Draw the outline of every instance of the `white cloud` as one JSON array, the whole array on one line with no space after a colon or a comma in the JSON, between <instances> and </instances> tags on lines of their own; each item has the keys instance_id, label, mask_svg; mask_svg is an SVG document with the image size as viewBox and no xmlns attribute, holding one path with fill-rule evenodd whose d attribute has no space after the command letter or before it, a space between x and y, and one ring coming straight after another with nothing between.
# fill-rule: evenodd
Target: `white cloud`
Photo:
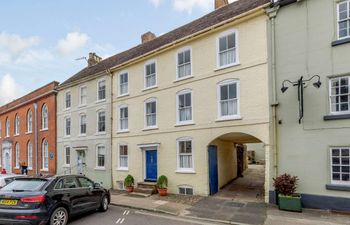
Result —
<instances>
[{"instance_id":1,"label":"white cloud","mask_svg":"<svg viewBox=\"0 0 350 225\"><path fill-rule=\"evenodd\" d=\"M0 78L0 94L1 92L0 99L0 105L6 104L7 103L21 96L23 92L23 89L15 80L10 74L7 74Z\"/></svg>"},{"instance_id":2,"label":"white cloud","mask_svg":"<svg viewBox=\"0 0 350 225\"><path fill-rule=\"evenodd\" d=\"M156 7L158 7L163 1L164 0L148 0Z\"/></svg>"},{"instance_id":3,"label":"white cloud","mask_svg":"<svg viewBox=\"0 0 350 225\"><path fill-rule=\"evenodd\" d=\"M16 34L9 34L5 32L1 32L0 35L0 49L3 50L7 51L13 54L19 54L24 51L30 48L39 44L40 42L40 38L36 36L33 36L25 38L20 36Z\"/></svg>"},{"instance_id":4,"label":"white cloud","mask_svg":"<svg viewBox=\"0 0 350 225\"><path fill-rule=\"evenodd\" d=\"M58 52L62 55L67 55L74 52L79 49L85 46L90 38L89 37L87 34L78 32L71 32L66 35L65 39L58 40L57 47Z\"/></svg>"},{"instance_id":5,"label":"white cloud","mask_svg":"<svg viewBox=\"0 0 350 225\"><path fill-rule=\"evenodd\" d=\"M174 9L181 12L184 11L188 12L190 14L195 6L196 7L197 7L204 11L209 11L207 10L213 9L214 1L215 0L173 0L173 5Z\"/></svg>"}]
</instances>

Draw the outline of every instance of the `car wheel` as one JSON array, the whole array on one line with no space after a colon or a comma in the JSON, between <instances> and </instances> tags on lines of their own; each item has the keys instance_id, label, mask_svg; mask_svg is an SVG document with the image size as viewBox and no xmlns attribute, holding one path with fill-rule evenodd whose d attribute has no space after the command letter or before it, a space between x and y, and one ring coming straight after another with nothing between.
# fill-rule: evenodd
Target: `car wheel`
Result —
<instances>
[{"instance_id":1,"label":"car wheel","mask_svg":"<svg viewBox=\"0 0 350 225\"><path fill-rule=\"evenodd\" d=\"M55 209L51 215L50 220L50 225L66 225L68 221L68 214L67 210L63 207L57 207L59 208Z\"/></svg>"},{"instance_id":2,"label":"car wheel","mask_svg":"<svg viewBox=\"0 0 350 225\"><path fill-rule=\"evenodd\" d=\"M104 212L106 212L108 209L108 199L106 195L102 197L101 204L99 210L99 211Z\"/></svg>"}]
</instances>

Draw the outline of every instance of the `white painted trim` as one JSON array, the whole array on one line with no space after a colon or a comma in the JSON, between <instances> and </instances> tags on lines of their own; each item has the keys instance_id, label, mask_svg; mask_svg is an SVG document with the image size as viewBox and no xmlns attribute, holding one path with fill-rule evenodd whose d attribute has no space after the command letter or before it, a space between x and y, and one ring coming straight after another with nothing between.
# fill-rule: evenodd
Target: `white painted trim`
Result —
<instances>
[{"instance_id":1,"label":"white painted trim","mask_svg":"<svg viewBox=\"0 0 350 225\"><path fill-rule=\"evenodd\" d=\"M194 155L195 157L194 150L194 145L193 138L191 137L185 136L176 139L176 151L177 149L176 156L176 162L177 160L176 169L175 173L195 173L195 164ZM191 145L192 149L191 148L192 164L192 168L180 168L180 163L179 142L183 142L181 141L191 141Z\"/></svg>"},{"instance_id":2,"label":"white painted trim","mask_svg":"<svg viewBox=\"0 0 350 225\"><path fill-rule=\"evenodd\" d=\"M95 168L93 169L98 170L105 170L106 164L106 156L107 150L105 145L103 144L97 144L95 148ZM104 155L104 165L103 167L99 166L98 165L98 147L104 147L105 152Z\"/></svg>"},{"instance_id":3,"label":"white painted trim","mask_svg":"<svg viewBox=\"0 0 350 225\"><path fill-rule=\"evenodd\" d=\"M31 141L28 141L26 146L27 152L27 164L28 168L27 168L28 170L33 168L33 145L32 145ZM29 146L31 146L31 165L32 165L30 168L29 165L29 160L30 162L29 155Z\"/></svg>"},{"instance_id":4,"label":"white painted trim","mask_svg":"<svg viewBox=\"0 0 350 225\"><path fill-rule=\"evenodd\" d=\"M118 123L117 125L118 129L117 132L128 132L129 130L129 113L130 115L129 110L129 108L127 104L123 104L118 106L117 117L118 118L117 123ZM121 129L121 121L120 123L121 118L121 114L120 112L122 108L127 108L128 110L128 118L127 116L128 125L127 129Z\"/></svg>"},{"instance_id":5,"label":"white painted trim","mask_svg":"<svg viewBox=\"0 0 350 225\"><path fill-rule=\"evenodd\" d=\"M129 72L125 70L120 72L119 72L117 77L117 81L118 97L126 96L129 95L129 90L130 84L129 86L130 81L129 76ZM120 84L121 86L120 79L121 75L124 75L122 74L127 74L128 79L127 86L127 92L125 93L121 93L121 91Z\"/></svg>"},{"instance_id":6,"label":"white painted trim","mask_svg":"<svg viewBox=\"0 0 350 225\"><path fill-rule=\"evenodd\" d=\"M71 152L72 148L70 146L66 145L64 147L64 165L62 166L66 167L70 167L70 164L72 160L71 159L72 159L71 155L72 151ZM69 157L70 159L70 163L68 165L66 160L67 156L67 153L66 155L67 151L66 152L67 148L69 148L70 153Z\"/></svg>"},{"instance_id":7,"label":"white painted trim","mask_svg":"<svg viewBox=\"0 0 350 225\"><path fill-rule=\"evenodd\" d=\"M226 79L217 83L217 121L233 120L237 120L242 119L240 111L240 81L237 79ZM220 105L221 97L221 86L231 85L229 84L231 84L236 84L236 88L237 94L236 92L237 102L237 114L230 115L226 116L221 116L221 103Z\"/></svg>"},{"instance_id":8,"label":"white painted trim","mask_svg":"<svg viewBox=\"0 0 350 225\"><path fill-rule=\"evenodd\" d=\"M339 149L341 155L341 150L346 148L347 150L348 148L350 152L350 147L346 147L344 146L338 147L334 146L329 148L330 164L330 178L331 184L335 184L342 185L350 186L350 181L341 181L343 180L337 181L333 180L333 168L332 151L334 149ZM341 176L342 172L339 172L340 176L340 179L342 179ZM341 157L339 156L340 161L341 161ZM342 163L338 164L341 165L341 164ZM350 164L349 165L350 167ZM340 169L341 171L341 168Z\"/></svg>"},{"instance_id":9,"label":"white painted trim","mask_svg":"<svg viewBox=\"0 0 350 225\"><path fill-rule=\"evenodd\" d=\"M154 129L158 128L157 123L158 125L158 106L157 99L158 98L153 97L146 99L144 102L144 130L153 129ZM152 103L155 102L155 106L156 110L155 115L156 113L156 124L151 126L147 126L147 120L146 116L147 109L146 107L148 103Z\"/></svg>"},{"instance_id":10,"label":"white painted trim","mask_svg":"<svg viewBox=\"0 0 350 225\"><path fill-rule=\"evenodd\" d=\"M72 123L71 116L65 116L64 119L64 137L70 137L72 132ZM69 126L70 130L70 134L67 134L67 119L71 120L70 121L70 128Z\"/></svg>"},{"instance_id":11,"label":"white painted trim","mask_svg":"<svg viewBox=\"0 0 350 225\"><path fill-rule=\"evenodd\" d=\"M184 89L182 90L177 92L176 95L176 125L174 126L187 125L194 124L194 108L193 93L192 89ZM189 93L191 94L191 120L184 121L180 121L179 110L179 96L182 95L186 94Z\"/></svg>"},{"instance_id":12,"label":"white painted trim","mask_svg":"<svg viewBox=\"0 0 350 225\"><path fill-rule=\"evenodd\" d=\"M144 64L144 89L142 90L146 90L151 89L157 87L158 74L157 73L158 70L157 65L157 60L153 59L149 60ZM147 87L146 84L146 66L149 65L153 64L154 63L155 65L155 85Z\"/></svg>"},{"instance_id":13,"label":"white painted trim","mask_svg":"<svg viewBox=\"0 0 350 225\"><path fill-rule=\"evenodd\" d=\"M190 77L193 77L193 57L192 53L193 55L192 47L190 46L186 46L184 47L183 47L177 50L176 54L175 58L176 56L176 75L175 82L177 81L184 80ZM178 62L178 56L179 54L189 50L190 52L190 62L191 72L190 74L180 78L179 79Z\"/></svg>"},{"instance_id":14,"label":"white painted trim","mask_svg":"<svg viewBox=\"0 0 350 225\"><path fill-rule=\"evenodd\" d=\"M26 117L26 134L32 133L33 127L33 114L31 109L30 108L27 112ZM31 115L31 128L29 131L29 115Z\"/></svg>"},{"instance_id":15,"label":"white painted trim","mask_svg":"<svg viewBox=\"0 0 350 225\"><path fill-rule=\"evenodd\" d=\"M337 6L336 7L336 12L337 16L336 14L337 19L336 23L337 29L336 28L337 32L337 40L341 40L345 39L350 38L350 31L348 31L348 36L343 37L339 37L339 23L340 19L339 14L340 16L339 12L340 4L344 3L346 2L347 4L348 16L350 19L350 8L349 10L350 6L350 0L343 0L336 3Z\"/></svg>"},{"instance_id":16,"label":"white painted trim","mask_svg":"<svg viewBox=\"0 0 350 225\"><path fill-rule=\"evenodd\" d=\"M87 132L87 114L85 112L81 112L79 115L79 136L86 136ZM85 124L86 128L85 129L85 133L81 133L81 124L82 126L81 121L82 116L85 116Z\"/></svg>"},{"instance_id":17,"label":"white painted trim","mask_svg":"<svg viewBox=\"0 0 350 225\"><path fill-rule=\"evenodd\" d=\"M15 117L14 126L15 130L14 128L14 136L18 136L20 132L20 118L18 113L16 113Z\"/></svg>"},{"instance_id":18,"label":"white painted trim","mask_svg":"<svg viewBox=\"0 0 350 225\"><path fill-rule=\"evenodd\" d=\"M97 80L96 85L97 88L96 91L97 89L96 94L97 94L96 97L96 103L97 103L101 102L106 101L107 93L107 85L106 78L101 78ZM106 83L105 84L105 98L103 99L99 99L99 84L102 82Z\"/></svg>"},{"instance_id":19,"label":"white painted trim","mask_svg":"<svg viewBox=\"0 0 350 225\"><path fill-rule=\"evenodd\" d=\"M340 80L343 78L348 78L348 86L350 89L350 76L341 76L339 77L329 78L329 83L328 81L329 89L329 98L328 96L329 102L329 110L331 111L329 111L331 115L343 115L350 114L350 106L349 109L346 111L341 111L335 112L337 111L333 112L332 109L332 104L331 100L332 92L332 80L338 79L339 80L339 86L341 86L340 82L341 82ZM340 94L339 95L340 97Z\"/></svg>"},{"instance_id":20,"label":"white painted trim","mask_svg":"<svg viewBox=\"0 0 350 225\"><path fill-rule=\"evenodd\" d=\"M124 171L128 171L129 169L129 165L130 159L129 161L130 156L129 145L126 143L122 142L118 144L117 155L117 170ZM128 167L121 167L120 164L120 147L122 146L127 146L127 153L128 151L127 158L127 163Z\"/></svg>"},{"instance_id":21,"label":"white painted trim","mask_svg":"<svg viewBox=\"0 0 350 225\"><path fill-rule=\"evenodd\" d=\"M160 144L158 143L154 143L156 144L140 144L138 145L141 150L142 150L142 154L143 172L143 178L145 181L147 177L146 170L146 152L149 151L156 151L157 153L157 177L159 174L158 175L159 167L159 160L158 151Z\"/></svg>"},{"instance_id":22,"label":"white painted trim","mask_svg":"<svg viewBox=\"0 0 350 225\"><path fill-rule=\"evenodd\" d=\"M48 171L49 165L50 156L49 155L49 144L47 140L45 138L42 142L41 147L41 155L42 167L41 171ZM44 168L44 145L45 141L47 144L48 165L47 169L45 166Z\"/></svg>"},{"instance_id":23,"label":"white painted trim","mask_svg":"<svg viewBox=\"0 0 350 225\"><path fill-rule=\"evenodd\" d=\"M82 107L87 105L88 103L88 89L87 85L84 84L84 85L79 86L79 107ZM82 89L85 88L86 90L86 96L85 94L86 99L85 101L87 102L83 103L82 102L82 98L81 100L82 96Z\"/></svg>"},{"instance_id":24,"label":"white painted trim","mask_svg":"<svg viewBox=\"0 0 350 225\"><path fill-rule=\"evenodd\" d=\"M239 59L239 39L238 30L236 29L229 29L219 34L216 39L216 70L227 68L233 66L239 65L240 64ZM219 53L220 47L219 42L220 38L230 35L231 34L235 34L235 43L236 57L236 61L230 64L220 66L220 60Z\"/></svg>"},{"instance_id":25,"label":"white painted trim","mask_svg":"<svg viewBox=\"0 0 350 225\"><path fill-rule=\"evenodd\" d=\"M107 116L106 109L102 108L101 108L97 110L96 111L96 134L106 134L107 128ZM100 112L104 112L105 116L105 131L99 131L99 113L102 113Z\"/></svg>"},{"instance_id":26,"label":"white painted trim","mask_svg":"<svg viewBox=\"0 0 350 225\"><path fill-rule=\"evenodd\" d=\"M72 99L71 90L69 89L65 91L64 96L64 103L65 109L63 110L70 110L72 106ZM67 107L67 96L68 92L70 96L70 107Z\"/></svg>"}]
</instances>

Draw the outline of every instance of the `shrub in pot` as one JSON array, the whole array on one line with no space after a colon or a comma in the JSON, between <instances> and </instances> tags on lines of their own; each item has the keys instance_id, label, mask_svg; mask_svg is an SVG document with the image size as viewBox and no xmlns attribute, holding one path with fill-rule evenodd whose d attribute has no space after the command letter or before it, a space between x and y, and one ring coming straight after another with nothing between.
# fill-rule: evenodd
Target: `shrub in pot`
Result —
<instances>
[{"instance_id":1,"label":"shrub in pot","mask_svg":"<svg viewBox=\"0 0 350 225\"><path fill-rule=\"evenodd\" d=\"M158 191L160 196L166 196L167 194L168 180L166 176L163 175L161 176L157 179L157 183Z\"/></svg>"},{"instance_id":2,"label":"shrub in pot","mask_svg":"<svg viewBox=\"0 0 350 225\"><path fill-rule=\"evenodd\" d=\"M124 180L124 185L126 189L126 191L130 193L131 192L133 192L134 186L134 179L132 175L131 177L130 173Z\"/></svg>"},{"instance_id":3,"label":"shrub in pot","mask_svg":"<svg viewBox=\"0 0 350 225\"><path fill-rule=\"evenodd\" d=\"M301 198L300 194L295 194L297 186L298 178L297 176L292 176L289 174L285 173L273 179L274 183L273 185L275 189L275 190L278 194L278 201L279 209L284 210L291 211L300 212L302 211Z\"/></svg>"}]
</instances>

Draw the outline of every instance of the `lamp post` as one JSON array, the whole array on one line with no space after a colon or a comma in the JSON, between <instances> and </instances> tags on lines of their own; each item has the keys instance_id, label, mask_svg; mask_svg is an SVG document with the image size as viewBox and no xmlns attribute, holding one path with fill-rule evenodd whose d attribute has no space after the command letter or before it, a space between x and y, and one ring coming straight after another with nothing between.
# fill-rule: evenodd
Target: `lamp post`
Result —
<instances>
[{"instance_id":1,"label":"lamp post","mask_svg":"<svg viewBox=\"0 0 350 225\"><path fill-rule=\"evenodd\" d=\"M320 80L320 76L319 75L315 75L308 79L304 79L302 75L297 81L284 80L282 83L281 93L285 93L289 87L286 84L288 83L294 86L298 87L298 93L299 111L299 125L304 115L304 90L303 90L305 85L315 78L317 78L317 81L313 83L313 86L316 88L320 88L322 84Z\"/></svg>"}]
</instances>

